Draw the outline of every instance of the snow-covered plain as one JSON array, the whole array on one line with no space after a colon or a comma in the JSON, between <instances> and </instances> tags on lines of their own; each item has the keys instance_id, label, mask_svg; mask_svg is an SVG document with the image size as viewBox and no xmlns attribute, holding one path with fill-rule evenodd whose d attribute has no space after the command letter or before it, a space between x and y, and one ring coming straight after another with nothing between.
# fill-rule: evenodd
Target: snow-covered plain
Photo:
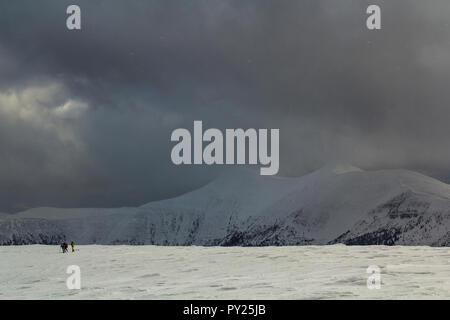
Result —
<instances>
[{"instance_id":1,"label":"snow-covered plain","mask_svg":"<svg viewBox=\"0 0 450 320\"><path fill-rule=\"evenodd\" d=\"M347 246L343 245L321 246L254 247L205 247L191 246L187 247L147 246L104 246L96 245L78 246L75 253L62 254L57 246L32 245L28 246L0 246L0 299L423 299L450 298L450 248L415 247L397 246ZM65 283L68 276L65 272L68 265L78 265L81 269L81 290L68 290ZM365 271L369 265L378 265L381 269L382 288L369 290L366 284L368 275Z\"/></svg>"}]
</instances>

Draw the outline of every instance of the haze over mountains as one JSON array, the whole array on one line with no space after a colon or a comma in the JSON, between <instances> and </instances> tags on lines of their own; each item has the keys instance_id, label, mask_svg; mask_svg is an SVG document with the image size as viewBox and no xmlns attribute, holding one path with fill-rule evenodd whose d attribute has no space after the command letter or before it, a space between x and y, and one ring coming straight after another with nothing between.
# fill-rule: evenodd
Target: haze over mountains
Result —
<instances>
[{"instance_id":1,"label":"haze over mountains","mask_svg":"<svg viewBox=\"0 0 450 320\"><path fill-rule=\"evenodd\" d=\"M129 244L255 246L325 244L340 243L351 244L420 245L443 246L450 245L450 186L435 179L412 171L402 170L388 170L366 171L347 165L332 165L298 178L287 178L260 176L258 172L246 169L237 169L194 191L172 199L152 202L139 207L106 209L90 208L71 209L37 208L14 214L0 214L0 244L55 244L65 240L73 240L79 244Z\"/></svg>"}]
</instances>

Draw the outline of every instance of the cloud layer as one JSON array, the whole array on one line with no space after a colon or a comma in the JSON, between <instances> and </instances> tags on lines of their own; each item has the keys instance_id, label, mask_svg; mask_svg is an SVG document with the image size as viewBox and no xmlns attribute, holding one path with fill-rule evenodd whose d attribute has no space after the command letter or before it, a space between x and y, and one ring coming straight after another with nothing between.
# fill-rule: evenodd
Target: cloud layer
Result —
<instances>
[{"instance_id":1,"label":"cloud layer","mask_svg":"<svg viewBox=\"0 0 450 320\"><path fill-rule=\"evenodd\" d=\"M202 120L205 126L223 128L244 127L280 128L280 173L284 175L300 175L330 162L347 162L366 168L399 167L420 170L445 180L449 176L450 92L447 87L450 79L450 3L444 0L427 3L417 0L399 1L313 0L293 1L253 0L137 1L76 1L82 11L82 31L68 31L65 27L67 1L35 1L17 0L0 2L0 210L12 211L39 205L66 206L125 206L173 196L204 184L222 168L176 167L170 163L170 133L177 127L192 127L193 120ZM369 4L380 4L382 11L382 31L370 31L365 28L366 9Z\"/></svg>"}]
</instances>

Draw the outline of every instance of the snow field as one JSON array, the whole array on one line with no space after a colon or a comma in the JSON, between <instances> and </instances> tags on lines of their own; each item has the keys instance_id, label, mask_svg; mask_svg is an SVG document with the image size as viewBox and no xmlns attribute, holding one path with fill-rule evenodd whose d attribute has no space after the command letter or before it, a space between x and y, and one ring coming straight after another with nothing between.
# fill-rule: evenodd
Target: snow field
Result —
<instances>
[{"instance_id":1,"label":"snow field","mask_svg":"<svg viewBox=\"0 0 450 320\"><path fill-rule=\"evenodd\" d=\"M98 245L78 246L75 253L62 254L57 246L30 245L26 246L0 246L0 299L423 299L450 298L450 248L365 246L346 246L342 245L324 246L272 247L195 247L133 246L102 246ZM66 285L66 270L69 265L78 265L81 269L81 290L69 290ZM367 289L367 267L375 264L381 268L381 289Z\"/></svg>"}]
</instances>

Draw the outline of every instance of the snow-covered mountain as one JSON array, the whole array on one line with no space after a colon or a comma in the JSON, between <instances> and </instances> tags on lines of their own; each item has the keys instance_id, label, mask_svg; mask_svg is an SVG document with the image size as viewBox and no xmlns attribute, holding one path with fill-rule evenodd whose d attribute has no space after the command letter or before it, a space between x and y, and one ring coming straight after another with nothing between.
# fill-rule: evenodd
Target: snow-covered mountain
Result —
<instances>
[{"instance_id":1,"label":"snow-covered mountain","mask_svg":"<svg viewBox=\"0 0 450 320\"><path fill-rule=\"evenodd\" d=\"M72 240L80 244L145 244L168 245L292 245L337 243L358 244L450 245L450 186L434 179L412 171L396 170L363 171L356 167L340 165L327 167L298 178L287 178L260 176L255 170L239 169L220 177L202 188L172 199L153 202L134 208L96 209L73 209L37 208L14 214L0 215L0 244L58 243L64 240Z\"/></svg>"}]
</instances>

